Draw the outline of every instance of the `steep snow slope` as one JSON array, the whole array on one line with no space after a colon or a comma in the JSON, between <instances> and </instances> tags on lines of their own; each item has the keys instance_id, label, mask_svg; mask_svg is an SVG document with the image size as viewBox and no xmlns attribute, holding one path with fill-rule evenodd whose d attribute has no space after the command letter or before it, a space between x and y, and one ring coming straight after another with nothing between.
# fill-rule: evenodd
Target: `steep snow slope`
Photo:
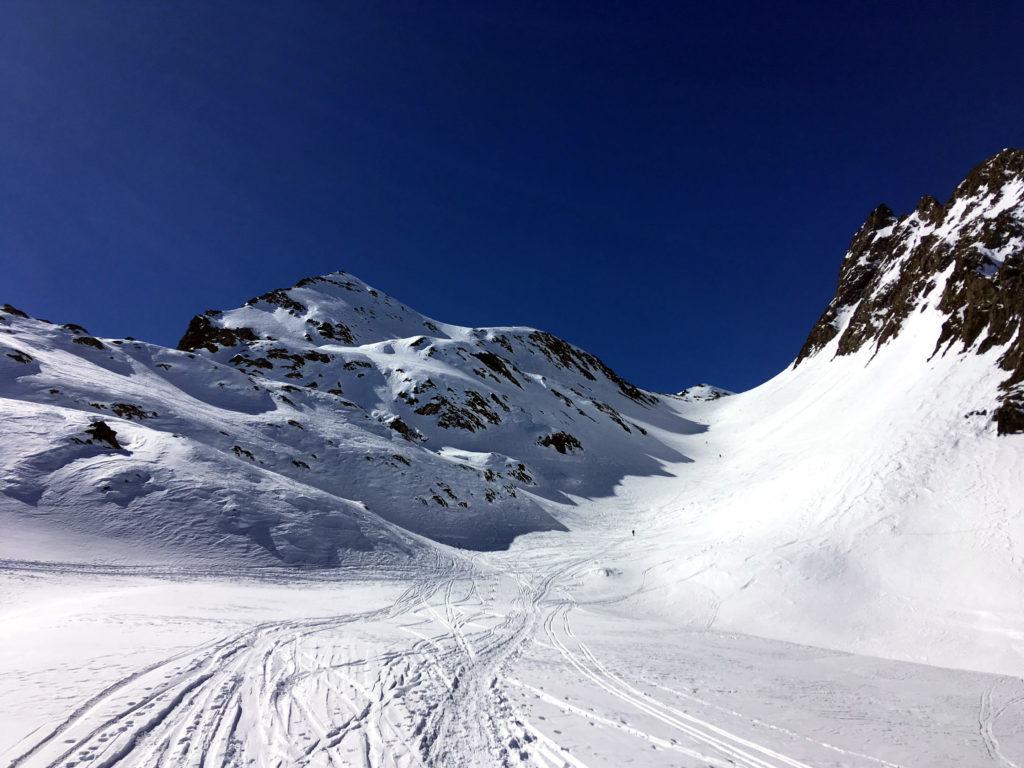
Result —
<instances>
[{"instance_id":1,"label":"steep snow slope","mask_svg":"<svg viewBox=\"0 0 1024 768\"><path fill-rule=\"evenodd\" d=\"M681 438L677 446L695 460L672 470L680 477L675 488L641 479L628 480L620 491L648 510L635 521L637 544L604 564L639 593L618 607L626 615L657 615L688 628L734 631L868 654L978 670L1018 671L1024 647L1024 493L1024 438L1000 436L986 415L998 400L998 382L990 373L999 351L982 356L947 355L927 362L939 325L919 314L901 338L883 347L873 359L871 349L831 361L826 356L808 360L753 391L711 402L680 405L685 417L712 425L706 436Z\"/></svg>"},{"instance_id":2,"label":"steep snow slope","mask_svg":"<svg viewBox=\"0 0 1024 768\"><path fill-rule=\"evenodd\" d=\"M686 626L718 628L884 656L991 671L1018 671L1024 646L1024 436L1013 434L1019 399L1022 288L1020 282L1024 243L1017 235L1024 221L1024 153L1007 150L973 171L945 207L930 203L901 219L873 214L846 254L836 296L794 365L755 390L719 400L678 403L684 417L711 425L706 435L681 438L675 445L695 462L675 469L680 481L672 489L639 481L631 492L650 503L642 540L622 568L645 586L634 602Z\"/></svg>"},{"instance_id":3,"label":"steep snow slope","mask_svg":"<svg viewBox=\"0 0 1024 768\"><path fill-rule=\"evenodd\" d=\"M6 438L0 448L0 513L22 534L7 555L28 558L23 538L34 530L49 549L89 536L91 559L128 545L162 549L166 558L252 558L252 562L327 564L416 554L431 540L479 549L501 548L524 532L564 529L537 500L609 494L623 474L650 474L678 455L647 433L651 424L682 432L700 429L584 352L549 334L525 328L472 329L436 323L352 277L338 272L266 294L239 309L194 317L178 351L132 340L96 340L78 325L55 326L7 306L0 316L0 401Z\"/></svg>"}]
</instances>

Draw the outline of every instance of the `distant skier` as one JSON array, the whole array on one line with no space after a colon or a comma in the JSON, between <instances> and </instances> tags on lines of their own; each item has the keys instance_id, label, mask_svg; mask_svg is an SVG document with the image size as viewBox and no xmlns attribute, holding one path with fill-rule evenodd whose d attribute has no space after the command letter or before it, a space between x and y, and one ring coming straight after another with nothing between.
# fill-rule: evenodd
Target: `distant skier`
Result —
<instances>
[{"instance_id":1,"label":"distant skier","mask_svg":"<svg viewBox=\"0 0 1024 768\"><path fill-rule=\"evenodd\" d=\"M631 533L634 537L635 535L635 529L633 529L632 531L631 529Z\"/></svg>"}]
</instances>

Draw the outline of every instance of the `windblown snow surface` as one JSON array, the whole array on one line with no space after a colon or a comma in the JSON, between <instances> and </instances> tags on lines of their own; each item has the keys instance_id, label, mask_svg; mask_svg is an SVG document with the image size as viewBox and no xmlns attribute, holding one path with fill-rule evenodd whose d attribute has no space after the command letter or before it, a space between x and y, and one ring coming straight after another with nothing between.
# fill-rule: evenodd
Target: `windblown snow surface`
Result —
<instances>
[{"instance_id":1,"label":"windblown snow surface","mask_svg":"<svg viewBox=\"0 0 1024 768\"><path fill-rule=\"evenodd\" d=\"M1024 435L998 433L991 416L1004 395L1003 345L935 350L947 316L939 306L945 272L886 341L836 354L853 307L837 308L835 336L766 384L737 395L704 384L673 396L642 392L581 350L526 328L470 329L434 322L348 275L337 273L260 297L241 309L199 316L178 351L130 340L99 339L7 310L0 315L0 586L0 764L14 766L650 766L789 768L856 766L1024 766Z\"/></svg>"}]
</instances>

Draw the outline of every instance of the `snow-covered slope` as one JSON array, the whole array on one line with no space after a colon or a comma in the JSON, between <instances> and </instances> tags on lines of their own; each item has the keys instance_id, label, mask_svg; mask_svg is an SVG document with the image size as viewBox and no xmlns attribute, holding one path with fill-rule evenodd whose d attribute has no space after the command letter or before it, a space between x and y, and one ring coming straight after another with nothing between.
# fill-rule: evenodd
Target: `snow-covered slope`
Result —
<instances>
[{"instance_id":1,"label":"snow-covered slope","mask_svg":"<svg viewBox=\"0 0 1024 768\"><path fill-rule=\"evenodd\" d=\"M623 379L593 356L551 335L527 328L464 328L432 321L349 275L337 272L263 295L235 310L194 317L177 351L133 340L94 339L82 327L36 320L8 305L0 315L0 396L5 438L0 448L0 513L19 531L33 530L49 548L64 540L95 558L125 547L159 548L170 558L252 557L257 562L329 564L420 549L426 539L477 549L502 548L523 532L564 529L537 500L609 494L622 475L652 473L678 455L647 433L652 424L678 433L701 429ZM8 556L31 557L20 543Z\"/></svg>"},{"instance_id":2,"label":"snow-covered slope","mask_svg":"<svg viewBox=\"0 0 1024 768\"><path fill-rule=\"evenodd\" d=\"M864 348L877 350L912 326L907 322L913 312L928 314L941 320L941 329L933 337L932 356L950 351L977 354L999 349L998 366L1005 371L997 401L990 410L1001 434L1024 432L1024 272L1024 150L1005 149L973 170L958 186L945 206L926 194L913 212L898 219L885 204L875 209L855 236L844 259L837 292L810 335L795 362L829 351L834 356L851 355Z\"/></svg>"},{"instance_id":3,"label":"snow-covered slope","mask_svg":"<svg viewBox=\"0 0 1024 768\"><path fill-rule=\"evenodd\" d=\"M927 197L916 211L899 219L880 207L855 236L843 263L837 293L793 365L753 391L707 402L687 402L679 412L711 427L706 435L680 438L677 447L695 461L676 470L675 487L643 485L632 492L648 500L652 513L642 522L645 538L621 568L643 586L632 607L692 627L713 627L870 654L992 671L1018 671L1024 644L1024 444L1020 418L1024 237L1024 152L1006 150L973 171L944 206Z\"/></svg>"}]
</instances>

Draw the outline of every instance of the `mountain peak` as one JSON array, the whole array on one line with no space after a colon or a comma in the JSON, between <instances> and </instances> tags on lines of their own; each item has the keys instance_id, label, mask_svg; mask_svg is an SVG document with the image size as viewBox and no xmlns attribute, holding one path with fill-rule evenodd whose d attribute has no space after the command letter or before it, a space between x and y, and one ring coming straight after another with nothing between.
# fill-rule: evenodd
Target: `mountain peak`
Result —
<instances>
[{"instance_id":1,"label":"mountain peak","mask_svg":"<svg viewBox=\"0 0 1024 768\"><path fill-rule=\"evenodd\" d=\"M884 203L880 203L876 208L871 211L858 233L875 232L887 226L895 220L896 216L890 207Z\"/></svg>"},{"instance_id":2,"label":"mountain peak","mask_svg":"<svg viewBox=\"0 0 1024 768\"><path fill-rule=\"evenodd\" d=\"M956 188L949 204L958 199L973 197L982 194L994 194L1009 182L1016 180L1024 180L1024 149L1005 148L975 167Z\"/></svg>"},{"instance_id":3,"label":"mountain peak","mask_svg":"<svg viewBox=\"0 0 1024 768\"><path fill-rule=\"evenodd\" d=\"M675 397L691 402L704 402L713 401L736 394L734 392L709 384L701 383L687 388L676 393Z\"/></svg>"},{"instance_id":4,"label":"mountain peak","mask_svg":"<svg viewBox=\"0 0 1024 768\"><path fill-rule=\"evenodd\" d=\"M937 223L942 217L944 213L944 206L934 196L926 194L921 197L914 211L921 221L933 224Z\"/></svg>"},{"instance_id":5,"label":"mountain peak","mask_svg":"<svg viewBox=\"0 0 1024 768\"><path fill-rule=\"evenodd\" d=\"M277 288L249 299L242 307L227 311L210 310L193 318L177 348L187 351L202 349L212 352L244 342L290 339L318 346L326 344L360 345L421 335L447 339L460 329L431 319L350 274L341 271L301 279L289 288Z\"/></svg>"}]
</instances>

